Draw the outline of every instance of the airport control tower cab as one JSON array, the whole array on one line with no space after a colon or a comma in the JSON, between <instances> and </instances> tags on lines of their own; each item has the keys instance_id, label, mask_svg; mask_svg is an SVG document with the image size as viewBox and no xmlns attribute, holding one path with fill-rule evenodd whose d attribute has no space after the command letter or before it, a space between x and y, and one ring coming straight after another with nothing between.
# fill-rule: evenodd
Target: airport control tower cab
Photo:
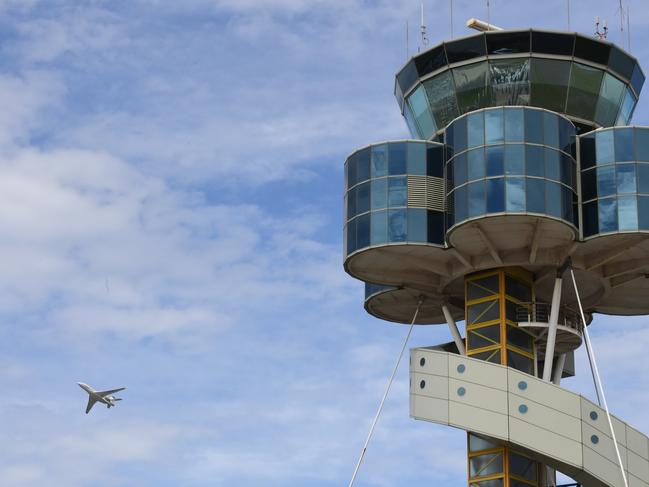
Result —
<instances>
[{"instance_id":1,"label":"airport control tower cab","mask_svg":"<svg viewBox=\"0 0 649 487\"><path fill-rule=\"evenodd\" d=\"M451 342L410 350L410 416L466 430L469 487L543 487L555 484L555 472L561 472L587 487L649 487L649 438L609 412L605 404L595 403L560 386L561 379L574 374L574 350L589 345L587 329L594 313L614 315L649 315L649 127L629 126L645 77L636 59L613 44L576 33L536 30L488 31L439 44L414 56L397 72L394 93L412 138L371 144L352 152L345 161L344 270L365 283L365 309L377 318L396 323L449 325ZM455 323L464 320L464 337Z\"/></svg>"}]
</instances>

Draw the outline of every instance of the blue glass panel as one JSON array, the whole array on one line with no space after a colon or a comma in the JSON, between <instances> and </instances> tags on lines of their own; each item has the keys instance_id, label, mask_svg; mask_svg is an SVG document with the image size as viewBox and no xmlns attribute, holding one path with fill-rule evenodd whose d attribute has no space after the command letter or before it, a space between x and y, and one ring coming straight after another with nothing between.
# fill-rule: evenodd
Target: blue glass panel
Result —
<instances>
[{"instance_id":1,"label":"blue glass panel","mask_svg":"<svg viewBox=\"0 0 649 487\"><path fill-rule=\"evenodd\" d=\"M567 120L560 118L559 121L559 148L565 152L570 153L570 149L575 135L575 129L573 125Z\"/></svg>"},{"instance_id":2,"label":"blue glass panel","mask_svg":"<svg viewBox=\"0 0 649 487\"><path fill-rule=\"evenodd\" d=\"M580 137L580 165L582 170L589 168L594 166L596 162L595 145L595 138L594 134L591 134Z\"/></svg>"},{"instance_id":3,"label":"blue glass panel","mask_svg":"<svg viewBox=\"0 0 649 487\"><path fill-rule=\"evenodd\" d=\"M371 181L371 209L382 209L387 207L387 188L388 178L379 178Z\"/></svg>"},{"instance_id":4,"label":"blue glass panel","mask_svg":"<svg viewBox=\"0 0 649 487\"><path fill-rule=\"evenodd\" d=\"M539 143L539 144L543 143L543 123L542 116L543 112L538 110L525 110L525 141L528 142Z\"/></svg>"},{"instance_id":5,"label":"blue glass panel","mask_svg":"<svg viewBox=\"0 0 649 487\"><path fill-rule=\"evenodd\" d=\"M392 143L388 145L388 170L390 175L397 175L406 173L406 143Z\"/></svg>"},{"instance_id":6,"label":"blue glass panel","mask_svg":"<svg viewBox=\"0 0 649 487\"><path fill-rule=\"evenodd\" d=\"M616 121L616 125L627 125L631 119L633 112L635 106L636 100L632 92L629 88L626 88L624 97L621 108Z\"/></svg>"},{"instance_id":7,"label":"blue glass panel","mask_svg":"<svg viewBox=\"0 0 649 487\"><path fill-rule=\"evenodd\" d=\"M519 108L507 108L504 110L505 120L505 140L508 142L522 142L524 139L524 122L523 109Z\"/></svg>"},{"instance_id":8,"label":"blue glass panel","mask_svg":"<svg viewBox=\"0 0 649 487\"><path fill-rule=\"evenodd\" d=\"M363 149L357 153L357 181L360 182L368 180L370 177L370 148L365 148L367 149Z\"/></svg>"},{"instance_id":9,"label":"blue glass panel","mask_svg":"<svg viewBox=\"0 0 649 487\"><path fill-rule=\"evenodd\" d=\"M427 96L431 106L437 127L444 127L459 115L454 82L450 71L445 71L423 82L426 89Z\"/></svg>"},{"instance_id":10,"label":"blue glass panel","mask_svg":"<svg viewBox=\"0 0 649 487\"><path fill-rule=\"evenodd\" d=\"M495 179L490 179L486 180L487 206L487 213L494 213L503 212L505 209L505 196L504 179L500 178Z\"/></svg>"},{"instance_id":11,"label":"blue glass panel","mask_svg":"<svg viewBox=\"0 0 649 487\"><path fill-rule=\"evenodd\" d=\"M427 242L427 215L425 209L411 209L413 208L407 210L408 214L407 219L408 232L407 233L407 240L411 242Z\"/></svg>"},{"instance_id":12,"label":"blue glass panel","mask_svg":"<svg viewBox=\"0 0 649 487\"><path fill-rule=\"evenodd\" d=\"M382 244L387 242L387 211L380 211L376 212L371 212L371 245L375 245Z\"/></svg>"},{"instance_id":13,"label":"blue glass panel","mask_svg":"<svg viewBox=\"0 0 649 487\"><path fill-rule=\"evenodd\" d=\"M583 201L587 201L597 197L597 171L593 169L586 171L582 171L581 176L581 185L582 197Z\"/></svg>"},{"instance_id":14,"label":"blue glass panel","mask_svg":"<svg viewBox=\"0 0 649 487\"><path fill-rule=\"evenodd\" d=\"M559 148L559 131L558 118L555 114L548 112L543 112L543 125L544 141L546 145L556 148Z\"/></svg>"},{"instance_id":15,"label":"blue glass panel","mask_svg":"<svg viewBox=\"0 0 649 487\"><path fill-rule=\"evenodd\" d=\"M500 145L496 146L491 146L486 148L486 172L487 176L498 176L504 174L504 146Z\"/></svg>"},{"instance_id":16,"label":"blue glass panel","mask_svg":"<svg viewBox=\"0 0 649 487\"><path fill-rule=\"evenodd\" d=\"M484 112L479 112L477 113L472 113L467 116L468 148L479 146L484 144Z\"/></svg>"},{"instance_id":17,"label":"blue glass panel","mask_svg":"<svg viewBox=\"0 0 649 487\"><path fill-rule=\"evenodd\" d=\"M406 240L407 228L406 209L399 209L397 210L389 210L388 215L388 238L389 242L402 242Z\"/></svg>"},{"instance_id":18,"label":"blue glass panel","mask_svg":"<svg viewBox=\"0 0 649 487\"><path fill-rule=\"evenodd\" d=\"M444 223L444 212L430 211L430 209L427 213L427 220L428 234L427 236L428 242L443 245L444 243L445 230Z\"/></svg>"},{"instance_id":19,"label":"blue glass panel","mask_svg":"<svg viewBox=\"0 0 649 487\"><path fill-rule=\"evenodd\" d=\"M638 216L637 201L635 196L622 196L618 198L618 212L619 230L621 231L638 230Z\"/></svg>"},{"instance_id":20,"label":"blue glass panel","mask_svg":"<svg viewBox=\"0 0 649 487\"><path fill-rule=\"evenodd\" d=\"M412 110L415 119L420 130L425 136L427 138L436 131L436 128L430 113L429 105L425 89L422 84L408 97L408 102Z\"/></svg>"},{"instance_id":21,"label":"blue glass panel","mask_svg":"<svg viewBox=\"0 0 649 487\"><path fill-rule=\"evenodd\" d=\"M468 152L468 177L469 181L486 177L485 176L485 170L484 151L483 147L478 149L475 149Z\"/></svg>"},{"instance_id":22,"label":"blue glass panel","mask_svg":"<svg viewBox=\"0 0 649 487\"><path fill-rule=\"evenodd\" d=\"M635 164L620 164L616 166L617 178L617 193L637 193L636 182L636 168Z\"/></svg>"},{"instance_id":23,"label":"blue glass panel","mask_svg":"<svg viewBox=\"0 0 649 487\"><path fill-rule=\"evenodd\" d=\"M356 188L353 188L347 192L347 219L353 218L356 214Z\"/></svg>"},{"instance_id":24,"label":"blue glass panel","mask_svg":"<svg viewBox=\"0 0 649 487\"><path fill-rule=\"evenodd\" d=\"M485 135L487 144L493 144L502 143L504 140L504 134L503 111L502 109L493 109L485 111Z\"/></svg>"},{"instance_id":25,"label":"blue glass panel","mask_svg":"<svg viewBox=\"0 0 649 487\"><path fill-rule=\"evenodd\" d=\"M473 217L485 214L485 196L484 181L477 182L471 183L468 186L468 216Z\"/></svg>"},{"instance_id":26,"label":"blue glass panel","mask_svg":"<svg viewBox=\"0 0 649 487\"><path fill-rule=\"evenodd\" d=\"M592 201L583 205L583 228L584 236L587 237L599 233L598 216L598 212L597 201Z\"/></svg>"},{"instance_id":27,"label":"blue glass panel","mask_svg":"<svg viewBox=\"0 0 649 487\"><path fill-rule=\"evenodd\" d=\"M624 90L624 83L608 73L605 72L595 114L595 121L603 126L609 126L614 125L617 118Z\"/></svg>"},{"instance_id":28,"label":"blue glass panel","mask_svg":"<svg viewBox=\"0 0 649 487\"><path fill-rule=\"evenodd\" d=\"M573 194L571 190L564 186L561 186L562 196L562 215L563 219L567 221L572 222L573 218Z\"/></svg>"},{"instance_id":29,"label":"blue glass panel","mask_svg":"<svg viewBox=\"0 0 649 487\"><path fill-rule=\"evenodd\" d=\"M526 178L526 207L528 212L539 213L545 213L545 180L537 178Z\"/></svg>"},{"instance_id":30,"label":"blue glass panel","mask_svg":"<svg viewBox=\"0 0 649 487\"><path fill-rule=\"evenodd\" d=\"M544 171L545 164L544 151L543 147L537 146L526 145L526 174L530 176L536 176L545 177L545 169Z\"/></svg>"},{"instance_id":31,"label":"blue glass panel","mask_svg":"<svg viewBox=\"0 0 649 487\"><path fill-rule=\"evenodd\" d=\"M649 194L649 164L637 164L637 171L638 193Z\"/></svg>"},{"instance_id":32,"label":"blue glass panel","mask_svg":"<svg viewBox=\"0 0 649 487\"><path fill-rule=\"evenodd\" d=\"M634 132L635 152L636 160L641 161L649 161L649 129L645 128L635 128Z\"/></svg>"},{"instance_id":33,"label":"blue glass panel","mask_svg":"<svg viewBox=\"0 0 649 487\"><path fill-rule=\"evenodd\" d=\"M644 83L645 78L641 71L640 67L636 62L635 64L631 78L631 82L633 87L638 94L640 93Z\"/></svg>"},{"instance_id":34,"label":"blue glass panel","mask_svg":"<svg viewBox=\"0 0 649 487\"><path fill-rule=\"evenodd\" d=\"M390 177L388 184L388 201L389 207L406 206L407 202L407 177Z\"/></svg>"},{"instance_id":35,"label":"blue glass panel","mask_svg":"<svg viewBox=\"0 0 649 487\"><path fill-rule=\"evenodd\" d=\"M455 157L454 162L453 168L454 186L458 186L467 182L467 152Z\"/></svg>"},{"instance_id":36,"label":"blue glass panel","mask_svg":"<svg viewBox=\"0 0 649 487\"><path fill-rule=\"evenodd\" d=\"M404 103L404 110L403 114L410 133L412 138L418 139L427 137L421 133L416 123L410 107L408 103Z\"/></svg>"},{"instance_id":37,"label":"blue glass panel","mask_svg":"<svg viewBox=\"0 0 649 487\"><path fill-rule=\"evenodd\" d=\"M466 219L468 215L467 192L467 186L463 186L456 189L453 194L454 196L454 209L455 223L458 223Z\"/></svg>"},{"instance_id":38,"label":"blue glass panel","mask_svg":"<svg viewBox=\"0 0 649 487\"><path fill-rule=\"evenodd\" d=\"M599 233L613 232L618 230L617 209L617 202L615 198L607 198L598 200L599 218Z\"/></svg>"},{"instance_id":39,"label":"blue glass panel","mask_svg":"<svg viewBox=\"0 0 649 487\"><path fill-rule=\"evenodd\" d=\"M613 195L616 193L616 181L615 166L609 166L605 167L597 168L597 192L599 197L603 197Z\"/></svg>"},{"instance_id":40,"label":"blue glass panel","mask_svg":"<svg viewBox=\"0 0 649 487\"><path fill-rule=\"evenodd\" d=\"M596 131L596 160L597 164L604 164L613 162L615 154L614 149L614 132L611 130Z\"/></svg>"},{"instance_id":41,"label":"blue glass panel","mask_svg":"<svg viewBox=\"0 0 649 487\"><path fill-rule=\"evenodd\" d=\"M347 168L347 188L351 188L353 186L357 183L357 156L354 152L347 160L346 166Z\"/></svg>"},{"instance_id":42,"label":"blue glass panel","mask_svg":"<svg viewBox=\"0 0 649 487\"><path fill-rule=\"evenodd\" d=\"M380 145L372 146L371 151L371 177L373 178L382 176L386 176L388 171L387 162L388 151L387 150L387 144L382 144Z\"/></svg>"},{"instance_id":43,"label":"blue glass panel","mask_svg":"<svg viewBox=\"0 0 649 487\"><path fill-rule=\"evenodd\" d=\"M560 218L562 217L561 198L561 188L560 184L549 181L546 181L546 213L553 216Z\"/></svg>"},{"instance_id":44,"label":"blue glass panel","mask_svg":"<svg viewBox=\"0 0 649 487\"><path fill-rule=\"evenodd\" d=\"M370 214L365 214L357 217L357 248L359 249L364 248L369 246L370 242Z\"/></svg>"},{"instance_id":45,"label":"blue glass panel","mask_svg":"<svg viewBox=\"0 0 649 487\"><path fill-rule=\"evenodd\" d=\"M638 211L639 229L644 230L649 230L649 196L638 196Z\"/></svg>"},{"instance_id":46,"label":"blue glass panel","mask_svg":"<svg viewBox=\"0 0 649 487\"><path fill-rule=\"evenodd\" d=\"M509 175L525 175L525 146L522 144L509 144L505 146L505 152L504 156L505 162L505 173Z\"/></svg>"},{"instance_id":47,"label":"blue glass panel","mask_svg":"<svg viewBox=\"0 0 649 487\"><path fill-rule=\"evenodd\" d=\"M575 171L573 160L568 156L564 154L561 154L561 181L565 184L573 188L575 187L573 180L573 175Z\"/></svg>"},{"instance_id":48,"label":"blue glass panel","mask_svg":"<svg viewBox=\"0 0 649 487\"><path fill-rule=\"evenodd\" d=\"M467 149L467 117L463 117L454 122L453 125L454 141L453 146L455 153L463 151Z\"/></svg>"},{"instance_id":49,"label":"blue glass panel","mask_svg":"<svg viewBox=\"0 0 649 487\"><path fill-rule=\"evenodd\" d=\"M366 213L370 208L370 181L358 185L356 189L357 206L356 210L357 214Z\"/></svg>"},{"instance_id":50,"label":"blue glass panel","mask_svg":"<svg viewBox=\"0 0 649 487\"><path fill-rule=\"evenodd\" d=\"M357 249L356 242L356 218L347 223L347 254L349 255Z\"/></svg>"},{"instance_id":51,"label":"blue glass panel","mask_svg":"<svg viewBox=\"0 0 649 487\"><path fill-rule=\"evenodd\" d=\"M407 173L415 175L426 175L426 144L411 142L407 144Z\"/></svg>"},{"instance_id":52,"label":"blue glass panel","mask_svg":"<svg viewBox=\"0 0 649 487\"><path fill-rule=\"evenodd\" d=\"M426 150L426 162L427 166L426 173L429 176L439 177L442 178L443 176L444 154L443 152L444 150L443 146L429 146Z\"/></svg>"},{"instance_id":53,"label":"blue glass panel","mask_svg":"<svg viewBox=\"0 0 649 487\"><path fill-rule=\"evenodd\" d=\"M525 178L506 178L506 208L508 212L520 212L525 211L525 205L526 201L525 192Z\"/></svg>"},{"instance_id":54,"label":"blue glass panel","mask_svg":"<svg viewBox=\"0 0 649 487\"><path fill-rule=\"evenodd\" d=\"M634 161L633 129L631 128L614 129L615 151L615 162Z\"/></svg>"},{"instance_id":55,"label":"blue glass panel","mask_svg":"<svg viewBox=\"0 0 649 487\"><path fill-rule=\"evenodd\" d=\"M545 176L549 179L560 181L561 174L560 167L560 154L558 151L548 148L544 148L545 156Z\"/></svg>"}]
</instances>

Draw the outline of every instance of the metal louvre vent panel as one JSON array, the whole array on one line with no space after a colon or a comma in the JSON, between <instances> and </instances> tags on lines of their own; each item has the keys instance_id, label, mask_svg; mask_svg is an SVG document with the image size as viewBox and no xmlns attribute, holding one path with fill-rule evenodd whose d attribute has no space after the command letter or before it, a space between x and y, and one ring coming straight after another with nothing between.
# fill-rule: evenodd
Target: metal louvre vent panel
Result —
<instances>
[{"instance_id":1,"label":"metal louvre vent panel","mask_svg":"<svg viewBox=\"0 0 649 487\"><path fill-rule=\"evenodd\" d=\"M407 178L408 190L408 207L418 207L443 212L445 209L445 184L444 179L438 177L409 175Z\"/></svg>"},{"instance_id":2,"label":"metal louvre vent panel","mask_svg":"<svg viewBox=\"0 0 649 487\"><path fill-rule=\"evenodd\" d=\"M432 210L441 211L441 212L445 211L445 179L434 177L427 177L427 208Z\"/></svg>"}]
</instances>

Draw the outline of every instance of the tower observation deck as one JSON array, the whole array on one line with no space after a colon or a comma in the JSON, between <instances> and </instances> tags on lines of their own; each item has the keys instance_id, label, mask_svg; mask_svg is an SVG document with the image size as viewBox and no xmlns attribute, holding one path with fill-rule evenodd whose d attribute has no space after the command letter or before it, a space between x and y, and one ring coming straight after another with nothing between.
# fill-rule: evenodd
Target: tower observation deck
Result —
<instances>
[{"instance_id":1,"label":"tower observation deck","mask_svg":"<svg viewBox=\"0 0 649 487\"><path fill-rule=\"evenodd\" d=\"M649 487L649 438L617 418L612 419L620 459L603 408L560 387L561 378L573 375L573 352L584 344L585 330L595 313L618 315L649 315L649 127L629 126L645 77L636 59L612 44L573 33L525 30L487 32L443 43L414 56L397 72L394 93L412 138L371 144L354 151L345 161L344 270L365 283L365 309L374 316L397 323L411 323L416 308L416 324L448 324L455 341L411 351L410 416L452 426L468 431L469 487L537 487L553 485L555 471L563 472L587 487ZM465 320L465 335L462 339L454 320ZM564 284L572 269L576 285Z\"/></svg>"}]
</instances>

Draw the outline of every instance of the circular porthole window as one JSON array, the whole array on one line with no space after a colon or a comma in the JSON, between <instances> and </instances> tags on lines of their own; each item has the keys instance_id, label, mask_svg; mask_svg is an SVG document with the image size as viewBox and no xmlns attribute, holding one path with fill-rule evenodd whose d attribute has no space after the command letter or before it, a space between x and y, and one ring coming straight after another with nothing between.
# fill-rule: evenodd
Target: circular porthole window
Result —
<instances>
[{"instance_id":1,"label":"circular porthole window","mask_svg":"<svg viewBox=\"0 0 649 487\"><path fill-rule=\"evenodd\" d=\"M528 408L525 404L521 404L518 409L521 414L526 414L528 412Z\"/></svg>"},{"instance_id":2,"label":"circular porthole window","mask_svg":"<svg viewBox=\"0 0 649 487\"><path fill-rule=\"evenodd\" d=\"M599 440L598 436L596 435L592 435L591 438L591 442L594 444L598 444Z\"/></svg>"},{"instance_id":3,"label":"circular porthole window","mask_svg":"<svg viewBox=\"0 0 649 487\"><path fill-rule=\"evenodd\" d=\"M426 362L425 358L422 357L420 360L420 366L423 367L424 367L424 366Z\"/></svg>"},{"instance_id":4,"label":"circular porthole window","mask_svg":"<svg viewBox=\"0 0 649 487\"><path fill-rule=\"evenodd\" d=\"M423 389L424 389L426 384L425 381L426 380L421 380L420 383L420 388Z\"/></svg>"},{"instance_id":5,"label":"circular porthole window","mask_svg":"<svg viewBox=\"0 0 649 487\"><path fill-rule=\"evenodd\" d=\"M466 366L463 364L461 364L457 366L457 369L458 373L464 373L466 369Z\"/></svg>"},{"instance_id":6,"label":"circular porthole window","mask_svg":"<svg viewBox=\"0 0 649 487\"><path fill-rule=\"evenodd\" d=\"M590 415L591 420L596 421L598 419L598 415L597 412L591 410Z\"/></svg>"},{"instance_id":7,"label":"circular porthole window","mask_svg":"<svg viewBox=\"0 0 649 487\"><path fill-rule=\"evenodd\" d=\"M518 384L518 388L521 390L526 390L528 386L526 382L524 381L520 381Z\"/></svg>"},{"instance_id":8,"label":"circular porthole window","mask_svg":"<svg viewBox=\"0 0 649 487\"><path fill-rule=\"evenodd\" d=\"M466 389L463 387L459 387L457 391L458 396L464 396L466 393Z\"/></svg>"}]
</instances>

